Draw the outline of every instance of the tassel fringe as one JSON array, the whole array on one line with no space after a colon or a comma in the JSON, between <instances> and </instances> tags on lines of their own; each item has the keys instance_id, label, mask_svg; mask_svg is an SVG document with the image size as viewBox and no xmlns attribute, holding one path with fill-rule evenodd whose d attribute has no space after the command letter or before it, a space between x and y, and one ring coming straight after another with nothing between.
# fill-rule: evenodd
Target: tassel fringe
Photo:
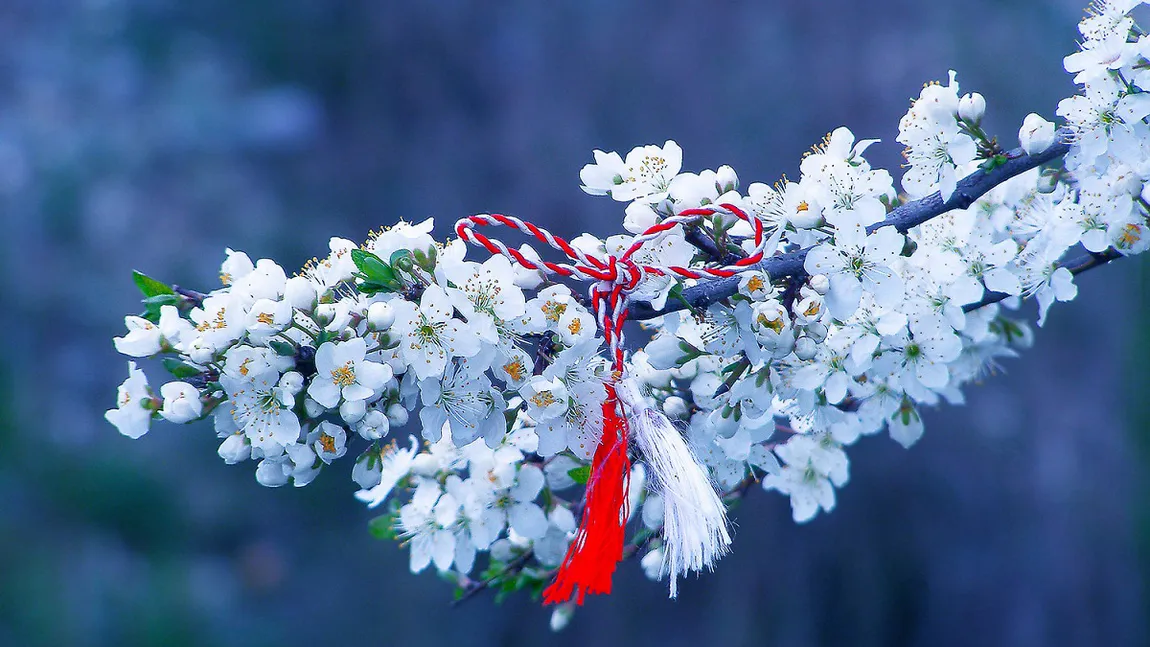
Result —
<instances>
[{"instance_id":1,"label":"tassel fringe","mask_svg":"<svg viewBox=\"0 0 1150 647\"><path fill-rule=\"evenodd\" d=\"M618 385L618 397L624 406L635 441L648 467L648 488L662 496L664 504L663 536L664 543L661 575L670 575L670 598L677 597L677 578L705 568L711 570L715 562L728 551L731 542L725 508L707 471L670 421L659 411L649 406L638 382L629 378Z\"/></svg>"},{"instance_id":2,"label":"tassel fringe","mask_svg":"<svg viewBox=\"0 0 1150 647\"><path fill-rule=\"evenodd\" d=\"M630 461L628 455L628 428L625 420L619 416L617 409L618 398L614 384L607 383L607 397L603 405L604 429L593 459L585 497L585 504L579 529L567 552L554 581L543 593L544 604L553 604L566 602L576 595L576 603L582 605L586 594L607 594L611 592L612 577L618 563L622 558L626 523L629 516L628 494L630 471Z\"/></svg>"}]
</instances>

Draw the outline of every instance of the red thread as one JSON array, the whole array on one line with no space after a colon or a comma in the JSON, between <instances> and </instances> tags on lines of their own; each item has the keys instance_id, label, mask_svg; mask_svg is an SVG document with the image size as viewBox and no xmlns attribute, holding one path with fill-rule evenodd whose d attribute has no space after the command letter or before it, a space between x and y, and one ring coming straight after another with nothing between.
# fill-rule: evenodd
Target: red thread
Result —
<instances>
[{"instance_id":1,"label":"red thread","mask_svg":"<svg viewBox=\"0 0 1150 647\"><path fill-rule=\"evenodd\" d=\"M543 593L544 604L564 603L576 594L576 603L581 605L586 594L610 594L615 567L622 557L626 522L629 517L628 500L630 465L626 424L617 411L617 401L614 385L606 384L607 398L603 404L604 430L594 456L592 472L587 485L585 504L578 533L570 546L555 580Z\"/></svg>"},{"instance_id":2,"label":"red thread","mask_svg":"<svg viewBox=\"0 0 1150 647\"><path fill-rule=\"evenodd\" d=\"M628 295L638 287L645 275L660 276L671 274L690 279L729 277L761 261L765 254L765 240L762 223L732 204L723 204L716 208L688 209L665 219L635 237L630 247L621 255L599 258L576 249L566 241L531 223L500 214L481 214L459 220L454 228L459 237L494 254L501 254L529 270L540 270L561 276L598 281L589 290L598 326L602 330L613 368L612 376L605 386L606 398L603 404L604 428L592 461L580 526L553 583L544 592L544 603L549 604L564 602L577 595L576 602L581 605L586 594L610 594L613 573L622 556L626 523L629 517L628 498L630 467L627 424L618 412L615 384L622 377L624 364L623 327L626 318ZM693 269L675 266L641 265L630 259L645 243L657 240L677 226L691 224L720 211L728 212L753 226L755 246L751 254L726 267ZM567 256L571 263L533 262L522 253L478 232L476 228L497 225L507 226L530 235Z\"/></svg>"}]
</instances>

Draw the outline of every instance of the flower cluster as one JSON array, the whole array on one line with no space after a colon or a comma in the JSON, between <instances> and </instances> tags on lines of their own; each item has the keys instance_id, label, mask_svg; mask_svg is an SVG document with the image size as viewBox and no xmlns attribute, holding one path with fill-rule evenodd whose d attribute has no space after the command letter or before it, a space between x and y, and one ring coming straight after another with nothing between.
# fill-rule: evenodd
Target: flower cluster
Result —
<instances>
[{"instance_id":1,"label":"flower cluster","mask_svg":"<svg viewBox=\"0 0 1150 647\"><path fill-rule=\"evenodd\" d=\"M1082 49L1064 62L1083 91L1059 104L1066 129L1031 114L1018 132L1022 148L1007 152L981 128L986 102L979 93L960 95L956 79L926 86L898 125L908 164L900 195L890 174L867 163L865 152L874 143L839 127L802 160L799 181L749 185L744 192L733 168L682 173L682 150L673 142L633 149L627 156L599 151L580 174L584 191L626 203L620 235L601 239L586 233L570 244L577 253L604 259L632 247L636 235L703 206L714 215L643 238L633 262L668 267L715 268L763 247L736 209L763 224L766 260L730 279L738 289L700 303L684 295L710 280L647 275L626 297L650 305L649 341L626 357L633 406L655 408L679 426L684 441L725 497L739 497L753 484L788 496L797 523L834 508L836 490L849 480L847 449L861 437L883 433L907 447L923 435L922 407L962 402L962 388L1030 344L1031 332L1017 310L1033 296L1041 327L1052 304L1075 297L1074 272L1146 249L1150 167L1150 43L1127 14L1140 2L1099 2L1081 26ZM174 289L138 273L147 311L126 319L128 334L115 340L118 351L133 358L160 356L175 380L154 391L134 361L108 419L129 437L141 437L157 416L178 424L211 416L227 463L256 461L255 476L264 486L307 485L332 461L352 452L359 499L388 511L372 526L380 535L407 539L413 572L433 567L454 576L465 592L498 581L504 588L537 587L550 577L574 537L587 465L598 445L611 366L601 353L604 337L595 314L577 292L539 271L539 255L527 245L512 254L467 261L463 240L436 243L430 220L380 231L362 244L332 238L329 253L290 278L276 263L229 250L220 271L221 287L207 294ZM631 507L642 521L625 553L640 554L651 576L660 577L665 501L644 489L644 456L640 456L630 481ZM939 206L992 172L1062 146L1069 144L1062 167L1030 164L951 209ZM402 448L388 437L412 418L420 429ZM481 578L472 578L481 552L490 552ZM899 216L935 209L913 223ZM1087 261L1064 260L1081 246Z\"/></svg>"}]
</instances>

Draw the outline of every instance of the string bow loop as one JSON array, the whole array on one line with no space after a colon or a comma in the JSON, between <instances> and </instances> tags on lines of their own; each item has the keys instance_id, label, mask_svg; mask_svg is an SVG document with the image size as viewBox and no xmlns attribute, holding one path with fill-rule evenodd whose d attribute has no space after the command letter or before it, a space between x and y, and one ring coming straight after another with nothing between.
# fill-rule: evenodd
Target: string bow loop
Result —
<instances>
[{"instance_id":1,"label":"string bow loop","mask_svg":"<svg viewBox=\"0 0 1150 647\"><path fill-rule=\"evenodd\" d=\"M498 214L480 214L461 219L455 225L456 234L466 242L505 257L528 270L590 282L589 295L599 330L603 333L613 370L605 386L606 397L603 404L604 427L593 457L580 526L553 583L544 592L545 604L564 602L577 593L577 603L582 604L585 594L609 594L615 566L622 558L625 525L629 517L628 498L630 468L628 428L619 403L616 386L624 376L624 327L630 297L649 276L674 276L686 279L726 278L751 269L763 259L768 242L762 222L735 205L726 203L713 207L689 209L666 218L634 237L630 246L619 255L598 256L577 248L567 241L534 224L515 217ZM730 214L752 226L754 244L748 255L727 266L694 268L670 265L664 266L637 262L636 255L647 243L659 241L677 227L690 225L719 213ZM504 226L528 235L567 256L565 262L535 261L522 252L482 233L481 228ZM542 257L531 247L534 257Z\"/></svg>"}]
</instances>

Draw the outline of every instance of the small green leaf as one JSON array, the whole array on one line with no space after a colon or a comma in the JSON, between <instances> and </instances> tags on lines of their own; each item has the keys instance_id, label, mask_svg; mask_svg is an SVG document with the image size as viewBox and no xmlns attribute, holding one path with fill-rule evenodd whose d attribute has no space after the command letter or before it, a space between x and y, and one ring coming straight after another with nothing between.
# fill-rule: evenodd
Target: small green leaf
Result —
<instances>
[{"instance_id":1,"label":"small green leaf","mask_svg":"<svg viewBox=\"0 0 1150 647\"><path fill-rule=\"evenodd\" d=\"M363 281L358 285L359 290L365 294L372 294L380 292L395 292L403 289L403 284L392 267L383 261L373 253L355 248L352 252L352 258L359 272L357 276Z\"/></svg>"},{"instance_id":2,"label":"small green leaf","mask_svg":"<svg viewBox=\"0 0 1150 647\"><path fill-rule=\"evenodd\" d=\"M356 267L362 270L362 265L365 258L369 256L376 257L373 253L357 248L351 250L351 257Z\"/></svg>"},{"instance_id":3,"label":"small green leaf","mask_svg":"<svg viewBox=\"0 0 1150 647\"><path fill-rule=\"evenodd\" d=\"M201 370L193 366L172 358L164 358L162 361L163 367L177 379L183 379L192 377L201 374Z\"/></svg>"},{"instance_id":4,"label":"small green leaf","mask_svg":"<svg viewBox=\"0 0 1150 647\"><path fill-rule=\"evenodd\" d=\"M426 251L417 249L412 251L416 264L426 271L433 272L436 264L437 254L436 248L434 246L427 249Z\"/></svg>"},{"instance_id":5,"label":"small green leaf","mask_svg":"<svg viewBox=\"0 0 1150 647\"><path fill-rule=\"evenodd\" d=\"M168 305L177 306L180 300L177 294L171 293L169 294L162 294L148 297L142 300L145 306L145 311L140 316L154 323L158 323L160 315L160 311L163 306Z\"/></svg>"},{"instance_id":6,"label":"small green leaf","mask_svg":"<svg viewBox=\"0 0 1150 647\"><path fill-rule=\"evenodd\" d=\"M269 342L269 346L277 355L285 357L294 356L296 351L295 347L292 344L285 341L277 340L273 340Z\"/></svg>"},{"instance_id":7,"label":"small green leaf","mask_svg":"<svg viewBox=\"0 0 1150 647\"><path fill-rule=\"evenodd\" d=\"M164 305L177 305L179 302L179 297L173 293L150 296L146 298L142 301L146 306L150 307L154 306L157 310Z\"/></svg>"},{"instance_id":8,"label":"small green leaf","mask_svg":"<svg viewBox=\"0 0 1150 647\"><path fill-rule=\"evenodd\" d=\"M585 465L571 469L567 472L568 476L578 484L583 485L587 483L589 479L591 470L590 466Z\"/></svg>"},{"instance_id":9,"label":"small green leaf","mask_svg":"<svg viewBox=\"0 0 1150 647\"><path fill-rule=\"evenodd\" d=\"M984 161L979 167L984 171L990 171L1005 164L1009 159L1006 155L999 154L991 157Z\"/></svg>"},{"instance_id":10,"label":"small green leaf","mask_svg":"<svg viewBox=\"0 0 1150 647\"><path fill-rule=\"evenodd\" d=\"M397 538L394 515L390 514L386 514L374 518L368 522L369 532L374 538L382 540L393 540Z\"/></svg>"},{"instance_id":11,"label":"small green leaf","mask_svg":"<svg viewBox=\"0 0 1150 647\"><path fill-rule=\"evenodd\" d=\"M405 249L401 249L394 252L389 259L389 263L396 268L406 271L410 271L413 267L412 256L410 251Z\"/></svg>"},{"instance_id":12,"label":"small green leaf","mask_svg":"<svg viewBox=\"0 0 1150 647\"><path fill-rule=\"evenodd\" d=\"M366 279L379 282L384 282L394 280L395 276L393 269L375 254L367 251L356 249L352 249L352 256L353 261L359 271L365 275Z\"/></svg>"},{"instance_id":13,"label":"small green leaf","mask_svg":"<svg viewBox=\"0 0 1150 647\"><path fill-rule=\"evenodd\" d=\"M173 289L169 286L138 271L133 270L133 280L145 297L153 297L161 295L175 295Z\"/></svg>"}]
</instances>

